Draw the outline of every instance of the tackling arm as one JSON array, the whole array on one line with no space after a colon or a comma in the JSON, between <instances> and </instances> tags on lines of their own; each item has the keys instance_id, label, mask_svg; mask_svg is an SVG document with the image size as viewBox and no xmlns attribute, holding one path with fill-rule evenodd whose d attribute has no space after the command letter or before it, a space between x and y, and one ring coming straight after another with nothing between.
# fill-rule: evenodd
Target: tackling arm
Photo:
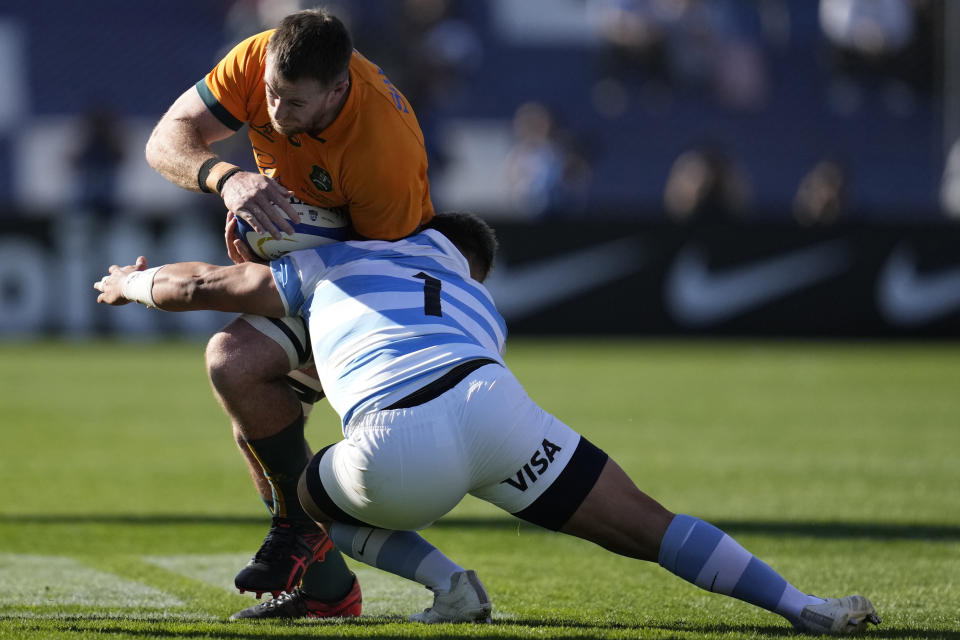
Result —
<instances>
[{"instance_id":1,"label":"tackling arm","mask_svg":"<svg viewBox=\"0 0 960 640\"><path fill-rule=\"evenodd\" d=\"M108 274L94 284L94 288L101 292L96 302L118 306L133 301L168 311L214 310L227 312L248 313L272 317L284 317L286 313L283 302L274 282L270 267L264 264L248 263L226 266L218 266L200 262L174 263L148 270L145 258L140 257L135 265L123 267L112 265Z\"/></svg>"}]
</instances>

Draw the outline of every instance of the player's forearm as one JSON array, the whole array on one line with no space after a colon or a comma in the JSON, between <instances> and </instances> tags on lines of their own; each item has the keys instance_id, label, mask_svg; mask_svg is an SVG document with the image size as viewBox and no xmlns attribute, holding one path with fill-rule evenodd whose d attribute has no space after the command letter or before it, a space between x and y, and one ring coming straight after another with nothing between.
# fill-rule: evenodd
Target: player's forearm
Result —
<instances>
[{"instance_id":1,"label":"player's forearm","mask_svg":"<svg viewBox=\"0 0 960 640\"><path fill-rule=\"evenodd\" d=\"M218 266L200 262L166 264L156 272L153 278L151 293L156 308L168 311L212 310L228 312L250 313L275 317L283 316L286 311L274 285L270 268L263 264L245 263L240 265Z\"/></svg>"},{"instance_id":2,"label":"player's forearm","mask_svg":"<svg viewBox=\"0 0 960 640\"><path fill-rule=\"evenodd\" d=\"M183 311L216 309L217 297L217 287L209 281L216 270L224 268L201 262L186 262L164 265L154 274L151 285L150 295L156 307L166 311ZM223 284L222 277L219 283Z\"/></svg>"},{"instance_id":3,"label":"player's forearm","mask_svg":"<svg viewBox=\"0 0 960 640\"><path fill-rule=\"evenodd\" d=\"M202 192L201 179L208 192L217 192L216 187L221 177L236 166L218 159L197 128L187 120L169 118L164 118L156 126L147 143L145 153L148 164L170 182L182 188L196 192ZM201 169L210 158L216 158L216 163L211 162L206 171L201 173Z\"/></svg>"}]
</instances>

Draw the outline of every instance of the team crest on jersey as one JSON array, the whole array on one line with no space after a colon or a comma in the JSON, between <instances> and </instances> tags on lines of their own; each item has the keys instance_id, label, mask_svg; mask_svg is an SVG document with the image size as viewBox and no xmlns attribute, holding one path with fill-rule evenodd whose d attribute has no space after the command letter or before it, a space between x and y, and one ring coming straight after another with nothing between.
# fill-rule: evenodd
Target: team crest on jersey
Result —
<instances>
[{"instance_id":1,"label":"team crest on jersey","mask_svg":"<svg viewBox=\"0 0 960 640\"><path fill-rule=\"evenodd\" d=\"M332 191L332 179L329 173L324 169L316 165L313 165L312 172L309 177L310 180L315 187L321 191L328 192Z\"/></svg>"}]
</instances>

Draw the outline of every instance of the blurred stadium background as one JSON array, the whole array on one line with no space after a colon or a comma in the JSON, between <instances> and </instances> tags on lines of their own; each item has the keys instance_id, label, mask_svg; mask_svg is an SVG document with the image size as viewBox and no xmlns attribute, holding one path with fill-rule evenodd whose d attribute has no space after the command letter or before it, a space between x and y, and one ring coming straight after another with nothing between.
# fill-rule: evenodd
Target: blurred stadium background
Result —
<instances>
[{"instance_id":1,"label":"blurred stadium background","mask_svg":"<svg viewBox=\"0 0 960 640\"><path fill-rule=\"evenodd\" d=\"M416 109L429 145L434 202L439 210L471 209L490 219L501 236L504 254L490 285L514 332L568 334L956 337L960 334L960 144L960 45L960 5L942 0L365 0L325 3L350 24L357 48L383 67ZM142 159L145 141L161 113L237 40L275 24L283 14L313 4L276 0L167 0L153 4L114 0L7 2L0 8L0 338L206 335L224 321L215 314L156 315L134 307L109 313L97 307L91 286L108 264L146 255L154 264L183 258L222 262L222 206L216 198L180 191L155 174ZM254 167L245 134L218 147L221 154L248 169Z\"/></svg>"}]
</instances>

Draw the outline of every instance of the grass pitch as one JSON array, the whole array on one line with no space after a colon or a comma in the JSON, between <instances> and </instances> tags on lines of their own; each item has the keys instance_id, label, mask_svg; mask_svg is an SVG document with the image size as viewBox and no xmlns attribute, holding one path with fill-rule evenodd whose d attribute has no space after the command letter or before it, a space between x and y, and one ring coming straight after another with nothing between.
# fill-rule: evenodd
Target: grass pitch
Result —
<instances>
[{"instance_id":1,"label":"grass pitch","mask_svg":"<svg viewBox=\"0 0 960 640\"><path fill-rule=\"evenodd\" d=\"M230 613L254 601L232 591L232 576L258 545L267 527L266 513L254 494L224 418L202 373L202 343L0 343L0 488L0 638L371 638L404 637L561 638L763 638L795 635L780 618L728 598L701 591L653 565L616 557L588 543L535 529L471 498L423 534L466 567L477 568L494 602L494 625L419 627L405 622L405 616L430 604L430 594L416 585L354 563L364 591L364 616L358 620L281 623L227 622ZM874 601L885 622L869 635L880 638L960 639L960 344L590 341L514 340L508 348L508 361L535 400L612 454L642 488L674 510L701 516L726 530L802 589L825 596L862 592ZM339 438L337 419L324 406L309 420L308 437L315 448Z\"/></svg>"}]
</instances>

